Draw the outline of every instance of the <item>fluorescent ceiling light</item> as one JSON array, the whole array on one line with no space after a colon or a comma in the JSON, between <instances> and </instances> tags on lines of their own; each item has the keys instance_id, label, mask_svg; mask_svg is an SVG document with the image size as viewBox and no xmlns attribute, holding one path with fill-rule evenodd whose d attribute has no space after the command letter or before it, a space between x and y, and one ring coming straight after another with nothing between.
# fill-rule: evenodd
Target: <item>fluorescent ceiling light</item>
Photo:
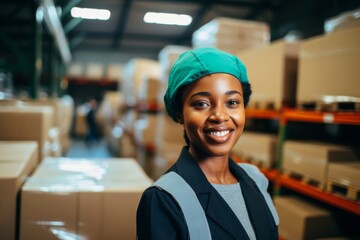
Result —
<instances>
[{"instance_id":1,"label":"fluorescent ceiling light","mask_svg":"<svg viewBox=\"0 0 360 240\"><path fill-rule=\"evenodd\" d=\"M71 9L71 13L72 17L77 18L90 19L107 20L109 19L111 14L109 10L105 9L101 9L85 8L74 7Z\"/></svg>"},{"instance_id":2,"label":"fluorescent ceiling light","mask_svg":"<svg viewBox=\"0 0 360 240\"><path fill-rule=\"evenodd\" d=\"M189 25L192 21L192 17L188 15L182 14L165 13L147 12L144 16L144 22L149 23L163 24L170 25L176 25L185 26Z\"/></svg>"}]
</instances>

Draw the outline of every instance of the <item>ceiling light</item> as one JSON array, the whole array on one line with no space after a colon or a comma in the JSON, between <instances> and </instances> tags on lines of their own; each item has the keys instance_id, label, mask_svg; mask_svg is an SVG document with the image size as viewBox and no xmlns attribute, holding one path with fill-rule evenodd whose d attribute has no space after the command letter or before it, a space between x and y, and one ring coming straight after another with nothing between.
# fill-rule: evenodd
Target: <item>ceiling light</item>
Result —
<instances>
[{"instance_id":1,"label":"ceiling light","mask_svg":"<svg viewBox=\"0 0 360 240\"><path fill-rule=\"evenodd\" d=\"M149 23L163 24L170 25L176 25L185 26L189 25L192 21L192 17L188 15L182 14L165 13L147 12L144 16L144 22Z\"/></svg>"},{"instance_id":2,"label":"ceiling light","mask_svg":"<svg viewBox=\"0 0 360 240\"><path fill-rule=\"evenodd\" d=\"M71 13L72 17L77 18L90 19L107 20L109 19L111 14L109 10L105 9L101 9L85 8L74 7L71 9Z\"/></svg>"}]
</instances>

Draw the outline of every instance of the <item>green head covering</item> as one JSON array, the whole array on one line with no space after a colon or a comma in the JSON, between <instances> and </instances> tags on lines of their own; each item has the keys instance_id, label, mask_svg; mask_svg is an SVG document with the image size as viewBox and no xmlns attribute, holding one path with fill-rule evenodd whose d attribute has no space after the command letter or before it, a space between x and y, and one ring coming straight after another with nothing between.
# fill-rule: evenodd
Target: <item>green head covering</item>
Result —
<instances>
[{"instance_id":1,"label":"green head covering","mask_svg":"<svg viewBox=\"0 0 360 240\"><path fill-rule=\"evenodd\" d=\"M165 94L164 99L166 109L170 117L177 122L176 115L182 109L178 109L181 105L181 101L180 96L177 96L178 90L182 87L190 84L203 76L216 73L224 73L232 75L238 79L242 83L249 83L245 65L235 56L214 48L199 48L197 49L187 51L180 55L172 67L170 73L168 81L168 87Z\"/></svg>"}]
</instances>

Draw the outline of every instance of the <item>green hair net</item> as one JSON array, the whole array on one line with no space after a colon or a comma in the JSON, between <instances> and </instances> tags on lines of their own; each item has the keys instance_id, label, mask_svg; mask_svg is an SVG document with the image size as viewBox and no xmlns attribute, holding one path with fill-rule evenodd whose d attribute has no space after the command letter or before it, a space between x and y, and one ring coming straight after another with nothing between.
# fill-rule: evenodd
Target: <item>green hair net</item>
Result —
<instances>
[{"instance_id":1,"label":"green hair net","mask_svg":"<svg viewBox=\"0 0 360 240\"><path fill-rule=\"evenodd\" d=\"M168 86L164 97L165 107L170 117L177 123L176 114L177 112L181 111L181 101L180 96L177 96L178 90L182 87L190 84L196 80L206 75L217 73L224 73L232 75L238 79L242 83L249 83L245 65L235 56L214 48L200 48L187 51L180 55L172 67L170 73L168 81Z\"/></svg>"}]
</instances>

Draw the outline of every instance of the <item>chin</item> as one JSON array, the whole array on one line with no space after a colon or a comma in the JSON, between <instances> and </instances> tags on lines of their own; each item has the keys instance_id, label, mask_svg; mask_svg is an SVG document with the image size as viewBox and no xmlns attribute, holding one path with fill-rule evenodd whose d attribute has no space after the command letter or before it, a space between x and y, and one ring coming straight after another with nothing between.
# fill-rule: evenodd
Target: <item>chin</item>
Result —
<instances>
[{"instance_id":1,"label":"chin","mask_svg":"<svg viewBox=\"0 0 360 240\"><path fill-rule=\"evenodd\" d=\"M232 148L225 146L227 147L222 147L218 146L220 147L215 147L207 148L206 151L210 156L219 157L228 156L230 153Z\"/></svg>"}]
</instances>

